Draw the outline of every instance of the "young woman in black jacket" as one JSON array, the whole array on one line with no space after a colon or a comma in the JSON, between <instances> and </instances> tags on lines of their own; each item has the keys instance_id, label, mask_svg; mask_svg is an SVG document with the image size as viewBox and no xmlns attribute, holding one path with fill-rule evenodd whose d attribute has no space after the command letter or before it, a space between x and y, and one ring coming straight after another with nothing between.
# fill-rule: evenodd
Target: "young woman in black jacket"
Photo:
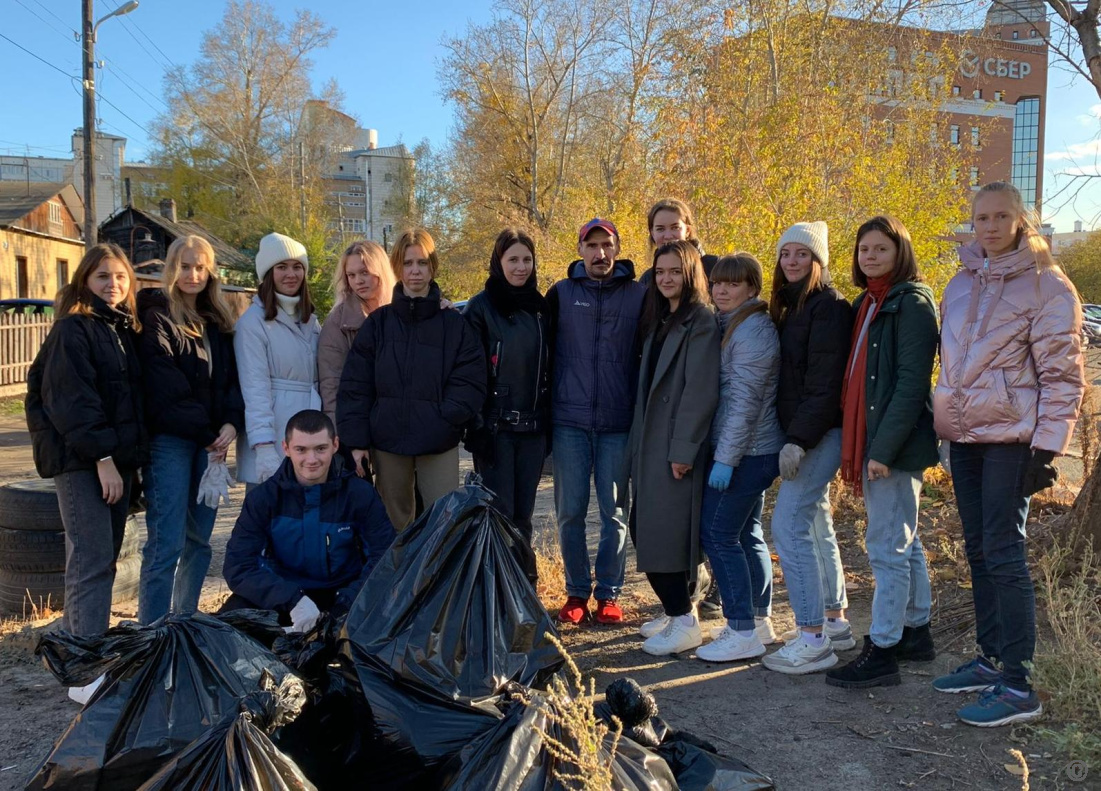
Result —
<instances>
[{"instance_id":1,"label":"young woman in black jacket","mask_svg":"<svg viewBox=\"0 0 1101 791\"><path fill-rule=\"evenodd\" d=\"M147 447L136 333L141 329L135 314L135 276L126 255L116 244L96 244L84 255L69 284L60 291L54 308L57 319L28 374L28 391L25 404L36 468L42 477L54 479L65 533L66 553L64 628L77 635L95 635L108 629L116 560L121 547L130 499L130 487L134 472L145 462Z\"/></svg>"},{"instance_id":2,"label":"young woman in black jacket","mask_svg":"<svg viewBox=\"0 0 1101 791\"><path fill-rule=\"evenodd\" d=\"M772 518L772 537L779 556L797 628L781 649L761 660L767 668L787 674L803 674L826 669L839 661L834 651L855 647L850 625L844 618L846 602L843 572L830 512L829 485L841 465L841 392L851 341L852 310L848 302L830 285L828 231L825 222L798 223L786 230L778 244L770 311L780 333L781 361L776 410L786 441L779 454L781 484Z\"/></svg>"},{"instance_id":3,"label":"young woman in black jacket","mask_svg":"<svg viewBox=\"0 0 1101 791\"><path fill-rule=\"evenodd\" d=\"M484 290L471 298L463 313L479 337L488 367L488 396L482 414L483 426L467 432L467 448L473 453L475 469L496 495L498 508L518 526L530 545L532 538L532 516L546 448L546 437L549 424L549 320L546 303L538 288L534 240L522 230L507 227L496 237ZM528 574L534 580L535 570L530 567Z\"/></svg>"},{"instance_id":4,"label":"young woman in black jacket","mask_svg":"<svg viewBox=\"0 0 1101 791\"><path fill-rule=\"evenodd\" d=\"M204 238L193 235L177 238L167 250L162 290L142 290L137 301L144 329L140 345L150 438L150 461L143 470L148 538L143 550L139 600L139 622L148 624L170 612L185 613L195 612L211 558L210 537L215 522L218 497L198 491L208 465L224 465L228 449L244 424L243 403L237 375L233 344L234 314L222 293L213 248Z\"/></svg>"},{"instance_id":5,"label":"young woman in black jacket","mask_svg":"<svg viewBox=\"0 0 1101 791\"><path fill-rule=\"evenodd\" d=\"M458 485L458 445L463 432L481 411L486 395L486 362L476 333L459 312L441 307L441 291L434 279L440 267L432 238L423 228L403 232L391 252L391 264L398 281L391 302L366 316L346 360L337 397L338 436L351 450L360 476L367 475L368 454L375 473L375 483L395 530L402 531L415 517L415 486L426 507Z\"/></svg>"}]
</instances>

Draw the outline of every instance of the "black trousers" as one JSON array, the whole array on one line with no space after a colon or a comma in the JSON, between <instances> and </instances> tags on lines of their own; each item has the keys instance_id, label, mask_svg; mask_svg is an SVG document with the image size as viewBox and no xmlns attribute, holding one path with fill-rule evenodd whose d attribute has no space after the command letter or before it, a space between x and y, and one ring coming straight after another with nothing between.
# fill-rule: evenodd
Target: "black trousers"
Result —
<instances>
[{"instance_id":1,"label":"black trousers","mask_svg":"<svg viewBox=\"0 0 1101 791\"><path fill-rule=\"evenodd\" d=\"M480 454L474 456L475 471L482 477L484 485L496 495L496 506L516 525L530 548L533 540L533 529L532 518L545 455L546 435L542 432L513 432L502 430L494 435L492 457ZM537 576L530 557L525 554L522 564L527 575L534 585Z\"/></svg>"}]
</instances>

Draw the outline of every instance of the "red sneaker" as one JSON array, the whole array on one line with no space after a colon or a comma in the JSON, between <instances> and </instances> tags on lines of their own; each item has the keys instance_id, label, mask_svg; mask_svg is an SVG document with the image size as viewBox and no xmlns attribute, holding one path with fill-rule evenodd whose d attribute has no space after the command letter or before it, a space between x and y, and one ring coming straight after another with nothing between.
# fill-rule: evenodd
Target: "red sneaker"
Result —
<instances>
[{"instance_id":1,"label":"red sneaker","mask_svg":"<svg viewBox=\"0 0 1101 791\"><path fill-rule=\"evenodd\" d=\"M575 596L570 596L560 610L558 614L558 620L565 623L579 624L588 614L588 599Z\"/></svg>"},{"instance_id":2,"label":"red sneaker","mask_svg":"<svg viewBox=\"0 0 1101 791\"><path fill-rule=\"evenodd\" d=\"M598 600L595 618L597 622L605 624L617 624L623 622L623 614L622 610L615 600Z\"/></svg>"}]
</instances>

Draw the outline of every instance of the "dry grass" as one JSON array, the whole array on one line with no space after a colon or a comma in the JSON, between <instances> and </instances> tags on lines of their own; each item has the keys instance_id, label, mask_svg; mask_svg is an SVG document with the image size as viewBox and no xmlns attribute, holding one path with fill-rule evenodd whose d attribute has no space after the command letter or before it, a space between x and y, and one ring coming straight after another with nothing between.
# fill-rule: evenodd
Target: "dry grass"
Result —
<instances>
[{"instance_id":1,"label":"dry grass","mask_svg":"<svg viewBox=\"0 0 1101 791\"><path fill-rule=\"evenodd\" d=\"M1068 757L1101 767L1101 668L1101 558L1082 533L1077 532L1056 538L1042 556L1036 568L1036 580L1040 614L1046 621L1047 637L1039 643L1032 672L1034 682L1046 696L1045 705L1054 725L1042 729Z\"/></svg>"}]
</instances>

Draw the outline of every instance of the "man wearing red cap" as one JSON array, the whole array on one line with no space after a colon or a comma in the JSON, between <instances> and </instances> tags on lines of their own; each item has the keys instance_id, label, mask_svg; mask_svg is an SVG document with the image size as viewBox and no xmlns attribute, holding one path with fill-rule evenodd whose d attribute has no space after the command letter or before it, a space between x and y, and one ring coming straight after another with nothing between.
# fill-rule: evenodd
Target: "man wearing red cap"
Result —
<instances>
[{"instance_id":1,"label":"man wearing red cap","mask_svg":"<svg viewBox=\"0 0 1101 791\"><path fill-rule=\"evenodd\" d=\"M602 526L595 566L596 621L603 623L619 623L623 612L616 602L624 581L626 525L621 510L617 509L617 495L626 485L626 447L632 418L638 371L637 329L647 288L636 282L633 262L616 259L620 249L619 234L611 221L595 218L580 228L578 246L581 259L569 265L567 278L555 284L547 294L548 309L556 329L552 407L555 502L568 598L559 613L559 621L578 624L589 615L588 602L594 591L586 533L586 518L590 495L590 471L594 480Z\"/></svg>"}]
</instances>

